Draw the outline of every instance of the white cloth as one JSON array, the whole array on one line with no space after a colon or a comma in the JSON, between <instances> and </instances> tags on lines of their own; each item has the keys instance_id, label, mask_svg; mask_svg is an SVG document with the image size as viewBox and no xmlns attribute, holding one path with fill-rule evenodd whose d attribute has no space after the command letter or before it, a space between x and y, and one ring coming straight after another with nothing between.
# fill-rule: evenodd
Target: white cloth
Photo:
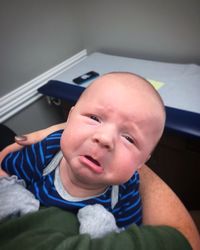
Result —
<instances>
[{"instance_id":1,"label":"white cloth","mask_svg":"<svg viewBox=\"0 0 200 250\"><path fill-rule=\"evenodd\" d=\"M79 230L80 234L89 234L91 238L100 238L111 232L117 232L117 233L123 230L124 229L119 229L116 224L113 214L106 210L102 205L96 204L94 205L89 205L79 210L77 216L80 223L80 227Z\"/></svg>"},{"instance_id":2,"label":"white cloth","mask_svg":"<svg viewBox=\"0 0 200 250\"><path fill-rule=\"evenodd\" d=\"M35 198L33 194L25 188L25 184L23 180L18 180L16 176L12 176L10 177L0 177L0 220L4 219L5 218L24 215L28 213L38 211L39 207L39 201Z\"/></svg>"}]
</instances>

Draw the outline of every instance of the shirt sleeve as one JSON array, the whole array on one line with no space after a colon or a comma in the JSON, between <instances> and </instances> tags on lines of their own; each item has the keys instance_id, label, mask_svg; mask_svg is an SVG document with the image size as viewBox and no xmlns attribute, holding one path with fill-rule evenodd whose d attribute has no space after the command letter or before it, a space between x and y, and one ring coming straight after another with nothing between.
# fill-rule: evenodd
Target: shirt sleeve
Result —
<instances>
[{"instance_id":1,"label":"shirt sleeve","mask_svg":"<svg viewBox=\"0 0 200 250\"><path fill-rule=\"evenodd\" d=\"M60 141L62 130L53 133L48 136L43 140L35 144L30 145L23 148L22 150L10 153L4 159L1 166L4 171L11 175L16 175L19 179L23 179L26 183L28 185L34 180L41 177L43 173L43 170L49 162L53 156L60 148Z\"/></svg>"}]
</instances>

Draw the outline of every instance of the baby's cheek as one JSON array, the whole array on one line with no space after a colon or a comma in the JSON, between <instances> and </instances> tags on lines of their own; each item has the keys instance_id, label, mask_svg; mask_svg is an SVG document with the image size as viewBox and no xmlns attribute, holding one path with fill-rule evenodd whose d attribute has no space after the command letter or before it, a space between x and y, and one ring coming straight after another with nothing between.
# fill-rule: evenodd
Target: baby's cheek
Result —
<instances>
[{"instance_id":1,"label":"baby's cheek","mask_svg":"<svg viewBox=\"0 0 200 250\"><path fill-rule=\"evenodd\" d=\"M127 174L127 179L129 180L133 175L137 169L134 167L134 163L131 163L127 171L126 170Z\"/></svg>"},{"instance_id":2,"label":"baby's cheek","mask_svg":"<svg viewBox=\"0 0 200 250\"><path fill-rule=\"evenodd\" d=\"M75 131L71 132L69 130L65 130L67 131L64 131L62 135L60 144L61 146L61 150L66 153L69 152L73 151L77 149L77 147L79 147L81 143L81 139L78 133L78 131L74 130Z\"/></svg>"},{"instance_id":3,"label":"baby's cheek","mask_svg":"<svg viewBox=\"0 0 200 250\"><path fill-rule=\"evenodd\" d=\"M128 181L133 175L137 169L137 164L136 160L131 158L131 159L125 162L124 173L124 174L126 177Z\"/></svg>"},{"instance_id":4,"label":"baby's cheek","mask_svg":"<svg viewBox=\"0 0 200 250\"><path fill-rule=\"evenodd\" d=\"M71 139L70 140L70 136L67 136L69 135L65 132L67 131L64 131L61 138L60 144L61 146L61 150L64 151L68 148L69 148L69 144L71 143L69 143Z\"/></svg>"},{"instance_id":5,"label":"baby's cheek","mask_svg":"<svg viewBox=\"0 0 200 250\"><path fill-rule=\"evenodd\" d=\"M124 162L124 163L122 162L119 166L118 164L118 168L115 169L115 176L117 180L118 178L118 182L121 183L119 184L127 182L133 175L135 173L136 169L134 166L134 164L129 162Z\"/></svg>"}]
</instances>

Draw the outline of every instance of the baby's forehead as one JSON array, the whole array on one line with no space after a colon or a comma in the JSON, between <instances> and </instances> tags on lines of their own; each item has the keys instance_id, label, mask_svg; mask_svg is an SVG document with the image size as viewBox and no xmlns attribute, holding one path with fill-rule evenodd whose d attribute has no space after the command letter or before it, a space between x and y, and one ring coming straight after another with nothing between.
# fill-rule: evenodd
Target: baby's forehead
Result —
<instances>
[{"instance_id":1,"label":"baby's forehead","mask_svg":"<svg viewBox=\"0 0 200 250\"><path fill-rule=\"evenodd\" d=\"M162 106L162 101L159 95L150 83L144 79L138 76L136 76L132 74L127 74L123 73L123 74L118 73L116 74L110 74L102 76L96 79L93 83L88 86L81 96L80 100L84 97L88 97L87 100L88 102L88 98L91 99L101 96L101 99L108 98L109 98L109 94L116 96L116 100L117 102L117 98L130 98L130 99L133 103L137 101L143 103L148 103L151 99L151 101L156 102Z\"/></svg>"},{"instance_id":2,"label":"baby's forehead","mask_svg":"<svg viewBox=\"0 0 200 250\"><path fill-rule=\"evenodd\" d=\"M147 89L144 88L144 86L138 86L137 84L133 84L125 82L124 83L120 82L115 82L111 81L113 82L100 82L96 83L93 85L88 87L85 91L83 95L83 96L86 102L87 101L98 99L97 98L102 100L102 102L105 98L107 102L111 101L112 102L113 101L113 97L115 97L115 102L119 102L123 100L127 103L129 100L132 104L138 102L143 103L148 102L151 96L152 98L152 93Z\"/></svg>"},{"instance_id":3,"label":"baby's forehead","mask_svg":"<svg viewBox=\"0 0 200 250\"><path fill-rule=\"evenodd\" d=\"M106 93L108 91L116 91L123 88L126 93L126 91L129 92L131 88L133 91L139 87L142 88L142 86L139 86L138 83L132 80L128 79L124 79L120 77L112 76L104 76L102 77L101 77L92 83L85 89L84 94L88 94L86 93L93 94L98 94L98 90L99 92L100 90L102 95Z\"/></svg>"}]
</instances>

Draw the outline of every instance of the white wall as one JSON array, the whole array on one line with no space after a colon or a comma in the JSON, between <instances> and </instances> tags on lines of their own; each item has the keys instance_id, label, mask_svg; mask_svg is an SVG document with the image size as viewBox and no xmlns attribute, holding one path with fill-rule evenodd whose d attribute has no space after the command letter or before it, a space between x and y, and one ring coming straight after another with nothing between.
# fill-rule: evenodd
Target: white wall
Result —
<instances>
[{"instance_id":1,"label":"white wall","mask_svg":"<svg viewBox=\"0 0 200 250\"><path fill-rule=\"evenodd\" d=\"M174 62L200 63L200 0L141 0L105 0L99 1L88 0L84 2L85 16L84 39L85 47L92 51L100 51L125 56Z\"/></svg>"},{"instance_id":2,"label":"white wall","mask_svg":"<svg viewBox=\"0 0 200 250\"><path fill-rule=\"evenodd\" d=\"M54 66L55 66L83 49L82 38L80 32L80 16L77 10L77 6L76 1L64 0L18 0L14 1L8 0L1 1L0 16L0 29L1 33L0 50L1 59L0 76L1 87L0 96L5 94L17 87L36 77Z\"/></svg>"},{"instance_id":3,"label":"white wall","mask_svg":"<svg viewBox=\"0 0 200 250\"><path fill-rule=\"evenodd\" d=\"M31 80L77 53L83 49L83 44L81 32L81 16L78 11L80 9L78 1L64 0L17 0L13 1L9 0L1 0L0 15L0 31L1 35L0 48L1 61L0 72L0 97ZM4 123L19 134L46 127L61 121L61 117L54 108L50 108L44 100L40 100L35 103L14 116Z\"/></svg>"}]
</instances>

